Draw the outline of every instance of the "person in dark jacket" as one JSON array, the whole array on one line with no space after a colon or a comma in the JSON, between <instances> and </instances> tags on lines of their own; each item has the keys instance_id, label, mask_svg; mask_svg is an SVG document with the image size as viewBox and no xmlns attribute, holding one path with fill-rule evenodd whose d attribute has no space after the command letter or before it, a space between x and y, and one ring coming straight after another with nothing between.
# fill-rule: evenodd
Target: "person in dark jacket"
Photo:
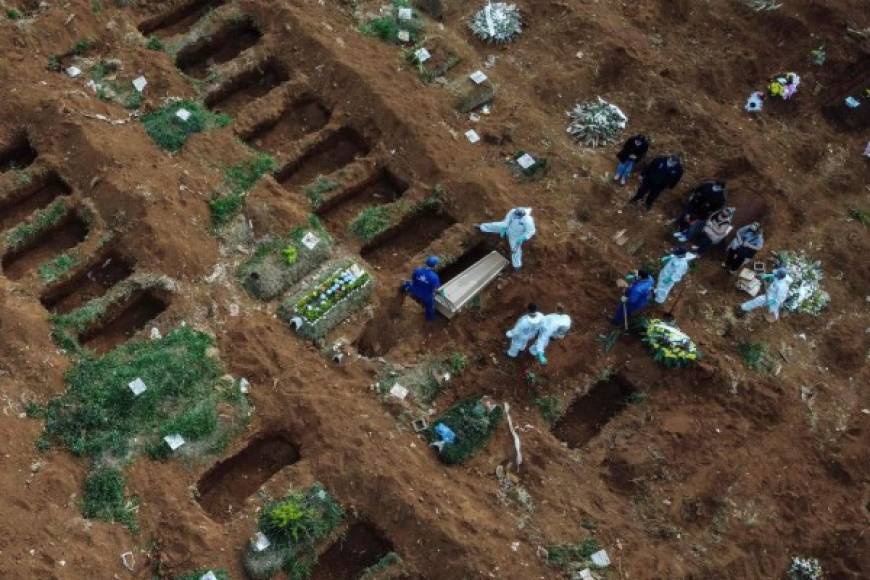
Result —
<instances>
[{"instance_id":1,"label":"person in dark jacket","mask_svg":"<svg viewBox=\"0 0 870 580\"><path fill-rule=\"evenodd\" d=\"M437 273L434 269L440 262L436 256L431 256L426 260L425 267L418 267L413 271L411 280L407 281L402 284L402 291L410 295L416 300L424 306L425 320L430 322L436 319L435 297L441 285L440 279Z\"/></svg>"},{"instance_id":2,"label":"person in dark jacket","mask_svg":"<svg viewBox=\"0 0 870 580\"><path fill-rule=\"evenodd\" d=\"M676 221L676 228L680 231L685 231L694 222L698 220L704 221L717 211L723 208L727 200L727 192L725 183L718 180L708 180L699 184L689 192L688 198L682 213Z\"/></svg>"},{"instance_id":3,"label":"person in dark jacket","mask_svg":"<svg viewBox=\"0 0 870 580\"><path fill-rule=\"evenodd\" d=\"M622 148L617 154L618 164L615 171L614 177L614 181L619 181L621 185L625 185L630 176L635 165L642 160L649 148L649 141L644 135L639 134L628 139L624 144Z\"/></svg>"},{"instance_id":4,"label":"person in dark jacket","mask_svg":"<svg viewBox=\"0 0 870 580\"><path fill-rule=\"evenodd\" d=\"M635 202L644 199L646 208L650 210L657 197L666 189L673 189L680 181L683 174L683 166L678 155L658 156L650 162L641 173L641 184L636 194L630 201Z\"/></svg>"}]
</instances>

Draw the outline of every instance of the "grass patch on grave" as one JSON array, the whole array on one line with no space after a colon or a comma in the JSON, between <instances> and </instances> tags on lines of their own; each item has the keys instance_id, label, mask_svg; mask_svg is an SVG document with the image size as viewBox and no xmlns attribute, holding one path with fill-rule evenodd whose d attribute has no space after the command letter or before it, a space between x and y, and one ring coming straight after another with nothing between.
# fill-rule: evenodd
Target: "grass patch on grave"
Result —
<instances>
[{"instance_id":1,"label":"grass patch on grave","mask_svg":"<svg viewBox=\"0 0 870 580\"><path fill-rule=\"evenodd\" d=\"M252 256L238 267L237 274L242 284L249 293L262 300L269 300L278 296L311 272L331 256L333 240L315 215L310 215L307 224L300 224L285 236L266 239L258 244Z\"/></svg>"},{"instance_id":2,"label":"grass patch on grave","mask_svg":"<svg viewBox=\"0 0 870 580\"><path fill-rule=\"evenodd\" d=\"M408 0L393 0L388 14L376 17L362 24L359 29L364 35L375 37L393 44L399 45L417 42L424 27L417 10L413 8ZM411 19L403 19L399 17L399 9L411 9ZM402 31L407 32L407 37L403 38Z\"/></svg>"},{"instance_id":3,"label":"grass patch on grave","mask_svg":"<svg viewBox=\"0 0 870 580\"><path fill-rule=\"evenodd\" d=\"M245 196L249 190L253 188L259 179L264 175L273 172L276 163L272 157L261 152L254 158L244 162L226 167L224 170L222 190L225 192L210 201L209 205L213 224L217 229L230 222L243 206Z\"/></svg>"},{"instance_id":4,"label":"grass patch on grave","mask_svg":"<svg viewBox=\"0 0 870 580\"><path fill-rule=\"evenodd\" d=\"M232 121L228 115L213 113L199 103L188 100L180 100L171 103L162 108L142 116L142 122L146 131L160 148L173 153L179 151L190 136L196 133L226 126ZM183 109L191 115L185 120L178 116L178 112Z\"/></svg>"},{"instance_id":5,"label":"grass patch on grave","mask_svg":"<svg viewBox=\"0 0 870 580\"><path fill-rule=\"evenodd\" d=\"M90 75L95 87L97 97L106 102L114 101L129 109L138 109L142 104L143 96L134 86L131 79L122 80L117 77L118 71L118 65L114 62L101 59L90 71Z\"/></svg>"},{"instance_id":6,"label":"grass patch on grave","mask_svg":"<svg viewBox=\"0 0 870 580\"><path fill-rule=\"evenodd\" d=\"M117 522L126 526L133 532L139 531L135 515L139 504L136 498L127 498L125 495L126 479L122 472L113 468L103 467L92 471L87 477L84 484L81 509L84 517L109 522Z\"/></svg>"},{"instance_id":7,"label":"grass patch on grave","mask_svg":"<svg viewBox=\"0 0 870 580\"><path fill-rule=\"evenodd\" d=\"M382 557L374 564L365 569L359 578L359 580L373 580L377 578L388 569L402 564L402 559L397 553L390 551Z\"/></svg>"},{"instance_id":8,"label":"grass patch on grave","mask_svg":"<svg viewBox=\"0 0 870 580\"><path fill-rule=\"evenodd\" d=\"M487 400L483 397L472 397L459 402L449 409L436 420L431 427L423 432L429 444L442 440L436 429L441 423L451 430L455 436L455 442L445 444L439 453L439 459L447 464L458 464L470 457L486 446L503 416L504 412L501 405L489 405Z\"/></svg>"},{"instance_id":9,"label":"grass patch on grave","mask_svg":"<svg viewBox=\"0 0 870 580\"><path fill-rule=\"evenodd\" d=\"M561 568L567 572L578 569L590 567L594 567L591 562L591 556L601 549L597 541L593 538L588 538L577 544L563 544L546 546L546 559L548 564L555 567Z\"/></svg>"},{"instance_id":10,"label":"grass patch on grave","mask_svg":"<svg viewBox=\"0 0 870 580\"><path fill-rule=\"evenodd\" d=\"M563 412L563 407L560 399L553 395L547 395L535 399L534 402L544 420L551 424L556 422Z\"/></svg>"},{"instance_id":11,"label":"grass patch on grave","mask_svg":"<svg viewBox=\"0 0 870 580\"><path fill-rule=\"evenodd\" d=\"M366 208L348 225L348 231L364 243L368 242L375 238L384 232L393 224L394 220L395 207L390 205L380 205Z\"/></svg>"},{"instance_id":12,"label":"grass patch on grave","mask_svg":"<svg viewBox=\"0 0 870 580\"><path fill-rule=\"evenodd\" d=\"M333 191L339 187L341 183L323 176L319 175L314 182L304 187L302 191L308 198L312 205L313 209L318 209L323 203L324 199L324 195Z\"/></svg>"},{"instance_id":13,"label":"grass patch on grave","mask_svg":"<svg viewBox=\"0 0 870 580\"><path fill-rule=\"evenodd\" d=\"M861 224L866 227L870 227L870 213L860 208L855 207L849 210L849 216L853 219L857 221Z\"/></svg>"},{"instance_id":14,"label":"grass patch on grave","mask_svg":"<svg viewBox=\"0 0 870 580\"><path fill-rule=\"evenodd\" d=\"M253 545L249 545L244 554L243 563L246 572L252 580L268 580L282 569L292 580L301 580L309 577L317 559L317 544L331 534L344 519L344 510L318 482L306 490L293 492L286 496L265 506L258 521L258 529L269 541L269 546L259 552Z\"/></svg>"},{"instance_id":15,"label":"grass patch on grave","mask_svg":"<svg viewBox=\"0 0 870 580\"><path fill-rule=\"evenodd\" d=\"M772 371L772 367L769 357L769 345L764 342L744 342L739 345L738 350L745 365L756 372L760 372L767 373Z\"/></svg>"},{"instance_id":16,"label":"grass patch on grave","mask_svg":"<svg viewBox=\"0 0 870 580\"><path fill-rule=\"evenodd\" d=\"M225 569L199 569L176 576L173 577L173 580L202 580L202 577L209 572L212 572L217 580L230 580L230 575Z\"/></svg>"},{"instance_id":17,"label":"grass patch on grave","mask_svg":"<svg viewBox=\"0 0 870 580\"><path fill-rule=\"evenodd\" d=\"M546 158L534 156L521 149L513 155L507 162L514 175L522 179L531 180L541 177L544 173L548 166L548 161Z\"/></svg>"},{"instance_id":18,"label":"grass patch on grave","mask_svg":"<svg viewBox=\"0 0 870 580\"><path fill-rule=\"evenodd\" d=\"M421 407L427 407L435 401L444 389L448 382L462 375L467 368L469 363L468 359L463 353L453 352L449 354L431 357L414 366L403 368L401 373L393 367L389 366L382 372L376 384L376 391L383 396L388 396L392 388L397 384L408 389L411 394Z\"/></svg>"},{"instance_id":19,"label":"grass patch on grave","mask_svg":"<svg viewBox=\"0 0 870 580\"><path fill-rule=\"evenodd\" d=\"M57 199L48 207L38 210L30 221L21 223L6 233L5 242L7 252L15 252L31 244L45 232L56 226L63 219L67 216L69 209L67 202L63 199Z\"/></svg>"},{"instance_id":20,"label":"grass patch on grave","mask_svg":"<svg viewBox=\"0 0 870 580\"><path fill-rule=\"evenodd\" d=\"M49 284L58 280L68 273L78 262L75 254L63 253L40 265L38 269L38 274L43 281Z\"/></svg>"},{"instance_id":21,"label":"grass patch on grave","mask_svg":"<svg viewBox=\"0 0 870 580\"><path fill-rule=\"evenodd\" d=\"M165 46L163 42L157 36L151 35L148 39L146 46L149 50L158 51L165 51Z\"/></svg>"},{"instance_id":22,"label":"grass patch on grave","mask_svg":"<svg viewBox=\"0 0 870 580\"><path fill-rule=\"evenodd\" d=\"M17 10L13 9L7 9L5 12L7 19L15 21L21 19L21 15Z\"/></svg>"}]
</instances>

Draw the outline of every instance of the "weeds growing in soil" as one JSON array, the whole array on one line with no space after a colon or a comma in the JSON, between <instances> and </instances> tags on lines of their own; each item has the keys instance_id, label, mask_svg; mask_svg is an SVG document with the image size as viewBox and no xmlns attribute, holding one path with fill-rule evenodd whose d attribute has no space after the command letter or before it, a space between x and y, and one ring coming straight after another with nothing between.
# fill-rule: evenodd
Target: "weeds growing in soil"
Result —
<instances>
[{"instance_id":1,"label":"weeds growing in soil","mask_svg":"<svg viewBox=\"0 0 870 580\"><path fill-rule=\"evenodd\" d=\"M568 568L575 564L584 565L594 553L600 550L598 542L593 538L588 538L577 544L570 544L552 545L546 547L547 555L547 562L551 565L559 567Z\"/></svg>"},{"instance_id":2,"label":"weeds growing in soil","mask_svg":"<svg viewBox=\"0 0 870 580\"><path fill-rule=\"evenodd\" d=\"M392 207L385 205L366 207L348 226L349 231L364 243L369 242L387 229L392 224L393 218L393 214Z\"/></svg>"},{"instance_id":3,"label":"weeds growing in soil","mask_svg":"<svg viewBox=\"0 0 870 580\"><path fill-rule=\"evenodd\" d=\"M82 504L82 513L86 518L112 522L122 523L135 533L139 530L135 515L138 504L136 498L126 499L124 493L126 478L119 470L111 468L99 468L89 474L85 481L84 486Z\"/></svg>"},{"instance_id":4,"label":"weeds growing in soil","mask_svg":"<svg viewBox=\"0 0 870 580\"><path fill-rule=\"evenodd\" d=\"M467 368L469 363L466 355L460 352L454 352L450 354L447 362L453 375L461 375Z\"/></svg>"},{"instance_id":5,"label":"weeds growing in soil","mask_svg":"<svg viewBox=\"0 0 870 580\"><path fill-rule=\"evenodd\" d=\"M261 153L251 160L227 167L224 171L224 181L223 188L225 193L211 200L209 204L213 223L215 227L220 227L228 223L242 207L246 193L252 188L262 176L274 170L275 162L271 156Z\"/></svg>"},{"instance_id":6,"label":"weeds growing in soil","mask_svg":"<svg viewBox=\"0 0 870 580\"><path fill-rule=\"evenodd\" d=\"M213 113L197 102L186 100L180 100L172 103L161 109L152 112L142 117L142 122L146 131L162 149L172 152L177 152L192 134L216 128L224 127L232 121L228 115ZM177 112L181 109L185 109L190 113L190 117L185 121L178 117Z\"/></svg>"},{"instance_id":7,"label":"weeds growing in soil","mask_svg":"<svg viewBox=\"0 0 870 580\"><path fill-rule=\"evenodd\" d=\"M165 47L162 41L156 36L150 36L146 45L148 49L155 51L164 51Z\"/></svg>"},{"instance_id":8,"label":"weeds growing in soil","mask_svg":"<svg viewBox=\"0 0 870 580\"><path fill-rule=\"evenodd\" d=\"M65 275L77 262L75 256L68 253L64 253L55 257L55 258L40 265L38 269L38 273L41 279L47 283L53 283Z\"/></svg>"},{"instance_id":9,"label":"weeds growing in soil","mask_svg":"<svg viewBox=\"0 0 870 580\"><path fill-rule=\"evenodd\" d=\"M315 209L319 208L323 202L323 195L336 189L340 184L336 181L330 179L319 174L315 181L309 185L303 188L303 192L309 199Z\"/></svg>"},{"instance_id":10,"label":"weeds growing in soil","mask_svg":"<svg viewBox=\"0 0 870 580\"><path fill-rule=\"evenodd\" d=\"M744 342L739 345L739 351L744 362L751 369L758 372L770 372L770 365L768 358L769 347L767 343L763 342L754 343L750 342Z\"/></svg>"},{"instance_id":11,"label":"weeds growing in soil","mask_svg":"<svg viewBox=\"0 0 870 580\"><path fill-rule=\"evenodd\" d=\"M857 221L864 226L870 227L870 213L858 207L849 209L849 216Z\"/></svg>"},{"instance_id":12,"label":"weeds growing in soil","mask_svg":"<svg viewBox=\"0 0 870 580\"><path fill-rule=\"evenodd\" d=\"M22 223L6 233L6 245L8 250L17 250L31 243L40 235L45 231L58 224L63 217L67 214L67 206L64 200L58 199L46 208L38 210L33 220L27 223Z\"/></svg>"},{"instance_id":13,"label":"weeds growing in soil","mask_svg":"<svg viewBox=\"0 0 870 580\"><path fill-rule=\"evenodd\" d=\"M20 19L21 15L17 10L13 9L7 9L6 11L6 15L8 19L15 21Z\"/></svg>"},{"instance_id":14,"label":"weeds growing in soil","mask_svg":"<svg viewBox=\"0 0 870 580\"><path fill-rule=\"evenodd\" d=\"M561 415L562 411L562 407L560 399L552 394L535 399L534 402L545 421L551 424L555 422Z\"/></svg>"},{"instance_id":15,"label":"weeds growing in soil","mask_svg":"<svg viewBox=\"0 0 870 580\"><path fill-rule=\"evenodd\" d=\"M409 0L393 0L391 14L377 17L361 25L360 30L364 35L376 37L394 44L402 44L406 42L416 43L423 26L419 19L413 14L411 20L399 20L398 15L399 8L411 8ZM405 42L399 38L399 31L408 31L408 38Z\"/></svg>"},{"instance_id":16,"label":"weeds growing in soil","mask_svg":"<svg viewBox=\"0 0 870 580\"><path fill-rule=\"evenodd\" d=\"M402 561L400 556L394 552L391 551L386 554L376 563L366 568L360 576L358 580L370 580L377 577L381 573L391 566L400 564Z\"/></svg>"}]
</instances>

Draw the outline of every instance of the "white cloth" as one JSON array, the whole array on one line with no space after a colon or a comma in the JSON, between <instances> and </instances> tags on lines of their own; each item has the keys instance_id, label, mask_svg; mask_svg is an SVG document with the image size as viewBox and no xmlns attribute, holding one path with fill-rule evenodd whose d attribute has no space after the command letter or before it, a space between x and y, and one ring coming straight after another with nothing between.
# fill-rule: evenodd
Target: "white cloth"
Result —
<instances>
[{"instance_id":1,"label":"white cloth","mask_svg":"<svg viewBox=\"0 0 870 580\"><path fill-rule=\"evenodd\" d=\"M689 262L697 256L688 253L684 256L671 255L659 274L658 281L655 291L655 301L660 304L664 303L674 285L681 281L687 272L689 267Z\"/></svg>"},{"instance_id":2,"label":"white cloth","mask_svg":"<svg viewBox=\"0 0 870 580\"><path fill-rule=\"evenodd\" d=\"M503 221L497 222L491 222L480 224L480 231L487 233L498 233L507 239L511 250L512 264L515 269L519 269L522 265L522 246L524 242L532 238L536 234L536 229L534 221L531 215L532 208L515 208L510 210ZM520 218L514 215L515 209L521 209L525 211L525 215Z\"/></svg>"},{"instance_id":3,"label":"white cloth","mask_svg":"<svg viewBox=\"0 0 870 580\"><path fill-rule=\"evenodd\" d=\"M506 336L512 340L507 355L514 358L527 347L528 343L537 335L543 321L544 317L540 312L526 314L521 317L512 329L506 332Z\"/></svg>"},{"instance_id":4,"label":"white cloth","mask_svg":"<svg viewBox=\"0 0 870 580\"><path fill-rule=\"evenodd\" d=\"M787 276L783 279L776 279L769 284L764 294L741 304L741 308L745 313L763 306L766 306L773 319L778 321L780 310L788 295L789 288L792 282L792 278Z\"/></svg>"},{"instance_id":5,"label":"white cloth","mask_svg":"<svg viewBox=\"0 0 870 580\"><path fill-rule=\"evenodd\" d=\"M539 330L537 339L530 349L531 354L536 356L544 354L549 343L552 338L560 339L564 337L570 329L572 322L569 315L555 313L544 316Z\"/></svg>"}]
</instances>

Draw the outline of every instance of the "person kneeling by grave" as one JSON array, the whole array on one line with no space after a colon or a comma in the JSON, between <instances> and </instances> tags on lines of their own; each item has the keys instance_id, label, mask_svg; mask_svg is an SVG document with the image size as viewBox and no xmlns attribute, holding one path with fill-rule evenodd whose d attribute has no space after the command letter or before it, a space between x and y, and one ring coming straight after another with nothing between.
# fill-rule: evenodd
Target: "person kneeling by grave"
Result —
<instances>
[{"instance_id":1,"label":"person kneeling by grave","mask_svg":"<svg viewBox=\"0 0 870 580\"><path fill-rule=\"evenodd\" d=\"M430 322L436 319L435 297L438 292L441 285L440 276L433 270L441 262L436 256L429 256L425 263L425 267L418 267L413 271L411 280L403 282L401 289L404 293L409 294L416 300L424 306L425 315L425 319Z\"/></svg>"},{"instance_id":2,"label":"person kneeling by grave","mask_svg":"<svg viewBox=\"0 0 870 580\"><path fill-rule=\"evenodd\" d=\"M539 331L537 339L530 349L530 353L537 358L541 365L546 365L548 362L545 353L551 339L563 339L570 330L572 322L570 317L564 311L563 307L559 305L556 313L551 314L544 316Z\"/></svg>"},{"instance_id":3,"label":"person kneeling by grave","mask_svg":"<svg viewBox=\"0 0 870 580\"><path fill-rule=\"evenodd\" d=\"M731 242L728 247L726 259L721 265L728 269L730 274L735 274L746 262L754 257L757 252L761 250L764 244L763 231L761 226L758 222L754 222L738 229L733 240Z\"/></svg>"}]
</instances>

